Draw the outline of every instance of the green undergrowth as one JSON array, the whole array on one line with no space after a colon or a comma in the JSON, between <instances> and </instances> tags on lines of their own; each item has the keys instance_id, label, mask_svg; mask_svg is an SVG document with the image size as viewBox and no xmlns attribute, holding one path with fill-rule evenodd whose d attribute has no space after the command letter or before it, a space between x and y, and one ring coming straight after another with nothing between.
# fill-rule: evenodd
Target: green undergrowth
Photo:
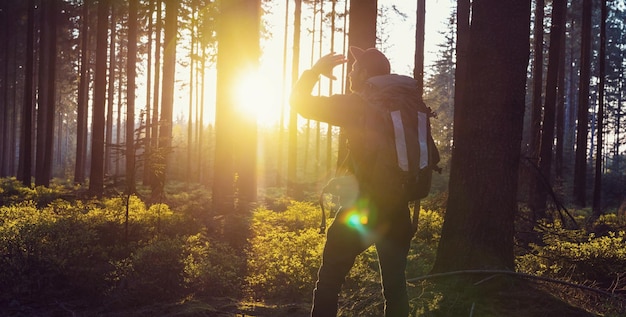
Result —
<instances>
[{"instance_id":1,"label":"green undergrowth","mask_svg":"<svg viewBox=\"0 0 626 317\"><path fill-rule=\"evenodd\" d=\"M149 204L139 196L118 195L100 199L85 198L77 188L65 186L29 189L13 179L1 179L0 184L0 286L0 315L5 316L236 316L307 316L325 238L319 231L320 211L318 203L291 200L277 190L269 191L266 201L248 214L220 215L211 210L210 193L200 187L177 185L166 189L167 194L163 200ZM412 242L408 258L407 277L413 280L408 285L412 316L625 316L624 300L626 287L626 248L623 219L611 214L601 217L593 233L580 229L565 229L558 221L539 224L535 233L538 239L517 247L516 271L527 275L522 277L491 273L428 278L434 260L443 220L441 203L446 197L437 197L422 204L418 231ZM383 305L376 252L372 246L358 257L346 280L340 299L340 316L382 316ZM243 245L231 241L246 241Z\"/></svg>"}]
</instances>

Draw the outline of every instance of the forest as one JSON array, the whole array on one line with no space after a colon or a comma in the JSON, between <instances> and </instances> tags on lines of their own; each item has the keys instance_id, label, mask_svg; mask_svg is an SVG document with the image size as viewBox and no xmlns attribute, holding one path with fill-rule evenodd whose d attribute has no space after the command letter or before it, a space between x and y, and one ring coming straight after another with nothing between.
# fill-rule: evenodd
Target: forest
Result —
<instances>
[{"instance_id":1,"label":"forest","mask_svg":"<svg viewBox=\"0 0 626 317\"><path fill-rule=\"evenodd\" d=\"M411 243L406 270L411 316L626 316L626 123L626 58L626 0L585 0L413 0L1 0L0 9L0 316L308 316L326 235L318 229L322 211L331 222L338 207L336 197L321 193L348 151L341 127L305 119L290 109L289 98L294 81L318 58L332 51L346 55L349 63L334 70L338 80L320 79L314 93L323 96L348 92L347 74L355 59L347 52L350 45L389 52L393 72L415 77L424 102L433 110L432 133L441 156L442 173L434 173L429 196L411 206L420 223ZM383 308L377 252L372 246L358 257L343 286L339 304L339 316L382 316ZM399 32L398 25L409 25L409 32ZM432 20L444 21L432 29Z\"/></svg>"}]
</instances>

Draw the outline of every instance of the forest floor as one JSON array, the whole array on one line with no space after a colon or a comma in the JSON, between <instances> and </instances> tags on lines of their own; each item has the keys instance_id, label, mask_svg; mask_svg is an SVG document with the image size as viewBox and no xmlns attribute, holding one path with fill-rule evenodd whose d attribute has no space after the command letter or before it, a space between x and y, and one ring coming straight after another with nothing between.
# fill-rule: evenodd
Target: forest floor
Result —
<instances>
[{"instance_id":1,"label":"forest floor","mask_svg":"<svg viewBox=\"0 0 626 317\"><path fill-rule=\"evenodd\" d=\"M483 317L554 317L626 316L626 298L624 294L611 298L580 289L567 288L541 282L499 277L489 277L476 283L467 284L459 283L459 279L449 279L433 284L412 285L411 297L420 292L420 297L411 299L413 311L410 316L433 317L478 316ZM149 317L155 316L172 317L195 316L218 317L308 317L310 309L310 299L304 299L299 303L272 304L260 302L243 301L230 298L218 298L172 302L153 303L122 308L115 305L93 305L80 301L66 301L56 298L50 298L43 301L24 303L14 301L4 308L0 307L0 316L20 317L25 316L55 317L68 316ZM350 295L344 295L340 301L339 316L382 316L382 299L379 291L372 288ZM376 294L368 297L365 293Z\"/></svg>"}]
</instances>

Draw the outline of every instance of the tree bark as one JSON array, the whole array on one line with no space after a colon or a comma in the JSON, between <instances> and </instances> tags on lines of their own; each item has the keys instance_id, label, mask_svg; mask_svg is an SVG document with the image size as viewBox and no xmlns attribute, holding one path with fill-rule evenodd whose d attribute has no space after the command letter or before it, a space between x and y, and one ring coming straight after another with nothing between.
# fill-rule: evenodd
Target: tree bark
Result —
<instances>
[{"instance_id":1,"label":"tree bark","mask_svg":"<svg viewBox=\"0 0 626 317\"><path fill-rule=\"evenodd\" d=\"M565 131L565 73L566 69L565 65L566 53L565 55L566 37L566 27L565 24L561 31L560 39L561 41L559 56L560 55L558 70L558 75L557 82L558 92L556 100L556 127L555 160L555 175L558 182L562 183L564 164Z\"/></svg>"},{"instance_id":2,"label":"tree bark","mask_svg":"<svg viewBox=\"0 0 626 317\"><path fill-rule=\"evenodd\" d=\"M464 119L458 117L461 109L466 103L465 95L467 79L468 56L470 28L470 23L471 9L470 0L457 0L457 31L456 54L455 82L454 85L454 122ZM456 129L453 129L453 140L456 140Z\"/></svg>"},{"instance_id":3,"label":"tree bark","mask_svg":"<svg viewBox=\"0 0 626 317\"><path fill-rule=\"evenodd\" d=\"M126 69L127 83L127 103L126 126L126 173L127 193L131 194L135 192L135 144L134 135L136 88L136 75L137 53L137 30L138 0L129 0L128 49L127 65Z\"/></svg>"},{"instance_id":4,"label":"tree bark","mask_svg":"<svg viewBox=\"0 0 626 317\"><path fill-rule=\"evenodd\" d=\"M33 106L33 96L34 50L34 22L35 16L34 11L35 9L33 0L28 0L27 5L27 27L26 50L25 80L24 84L23 111L22 121L23 123L22 136L22 140L20 148L20 164L22 164L20 179L24 186L31 187L32 147L32 128Z\"/></svg>"},{"instance_id":5,"label":"tree bark","mask_svg":"<svg viewBox=\"0 0 626 317\"><path fill-rule=\"evenodd\" d=\"M597 122L597 139L596 146L595 169L594 185L592 207L592 214L589 222L591 226L603 213L601 204L602 188L603 143L604 117L605 74L606 46L606 30L607 8L606 1L601 1L601 14L600 37L599 66L599 88Z\"/></svg>"},{"instance_id":6,"label":"tree bark","mask_svg":"<svg viewBox=\"0 0 626 317\"><path fill-rule=\"evenodd\" d=\"M143 174L142 181L143 185L149 185L150 171L148 164L148 159L150 155L151 149L151 110L152 76L152 72L153 66L152 62L153 46L153 24L154 0L148 0L148 21L147 34L148 38L147 45L147 59L146 82L146 100L145 119L144 126L145 124L145 132L144 149Z\"/></svg>"},{"instance_id":7,"label":"tree bark","mask_svg":"<svg viewBox=\"0 0 626 317\"><path fill-rule=\"evenodd\" d=\"M578 125L577 124L576 146L574 176L573 195L574 203L582 207L586 206L586 189L587 157L586 159L589 113L589 99L590 65L591 43L591 30L592 0L583 0L583 7L581 33L581 47L579 87Z\"/></svg>"},{"instance_id":8,"label":"tree bark","mask_svg":"<svg viewBox=\"0 0 626 317\"><path fill-rule=\"evenodd\" d=\"M161 63L162 45L161 41L162 25L162 0L156 0L156 25L155 52L154 50L155 64L154 66L155 70L154 81L152 119L148 113L148 120L151 120L151 140L149 156L147 160L146 168L148 168L148 172L149 178L148 182L153 189L156 185L157 179L157 154L159 143L159 109L161 104L160 100L161 86Z\"/></svg>"},{"instance_id":9,"label":"tree bark","mask_svg":"<svg viewBox=\"0 0 626 317\"><path fill-rule=\"evenodd\" d=\"M438 272L473 269L514 269L513 238L514 230L513 223L517 208L517 185L525 99L526 73L529 53L530 1L503 2L498 0L473 1L468 58L466 84L464 95L466 103L455 109L455 135L450 174L449 195L443 228L433 271Z\"/></svg>"},{"instance_id":10,"label":"tree bark","mask_svg":"<svg viewBox=\"0 0 626 317\"><path fill-rule=\"evenodd\" d=\"M531 116L530 121L530 136L528 152L528 157L531 163L537 166L539 165L539 159L541 139L541 134L543 83L544 56L543 51L544 47L543 43L544 37L544 16L545 4L544 0L536 0L534 24L533 49L532 84ZM528 168L524 174L527 180L527 186L528 204L532 205L532 198L540 181L536 173L536 168Z\"/></svg>"},{"instance_id":11,"label":"tree bark","mask_svg":"<svg viewBox=\"0 0 626 317\"><path fill-rule=\"evenodd\" d=\"M363 0L359 1L350 1L349 18L349 46L356 46L365 49L376 46L376 28L378 12L377 0ZM346 144L347 140L344 133L340 131L337 164L337 168L345 161L348 151ZM355 61L352 55L348 53L348 58L347 69L351 69ZM350 87L349 80L346 75L346 83L345 87Z\"/></svg>"},{"instance_id":12,"label":"tree bark","mask_svg":"<svg viewBox=\"0 0 626 317\"><path fill-rule=\"evenodd\" d=\"M104 175L112 175L112 169L111 165L113 161L112 153L113 141L113 116L115 89L115 81L117 68L116 63L116 41L117 43L116 34L116 30L117 26L116 17L117 4L114 2L110 2L110 28L109 37L110 35L109 46L108 81L106 109L105 147L104 166ZM117 85L121 85L121 80L119 80Z\"/></svg>"},{"instance_id":13,"label":"tree bark","mask_svg":"<svg viewBox=\"0 0 626 317\"><path fill-rule=\"evenodd\" d=\"M542 219L547 218L546 207L547 196L551 182L554 135L556 114L557 78L559 65L561 40L562 30L565 26L565 16L567 5L567 0L553 0L552 24L550 34L550 40L548 69L546 76L546 94L544 106L544 111L541 134L540 155L539 167L541 174L531 200L531 209L536 218ZM540 181L542 177L544 181Z\"/></svg>"},{"instance_id":14,"label":"tree bark","mask_svg":"<svg viewBox=\"0 0 626 317\"><path fill-rule=\"evenodd\" d=\"M414 60L415 66L413 73L413 77L417 80L418 93L421 97L423 95L424 79L423 80L424 72L424 53L425 21L426 11L425 4L425 0L417 0L416 21L415 56Z\"/></svg>"},{"instance_id":15,"label":"tree bark","mask_svg":"<svg viewBox=\"0 0 626 317\"><path fill-rule=\"evenodd\" d=\"M218 27L218 35L219 47L217 65L216 131L216 157L214 169L215 173L213 189L213 202L217 212L223 214L233 211L235 207L235 185L238 189L239 210L244 212L248 210L248 205L256 200L256 142L257 134L256 117L246 120L244 115L239 116L235 111L236 96L232 93L233 89L237 85L241 75L248 71L257 69L260 53L259 38L260 16L260 0L235 0L221 3L221 17ZM237 139L234 138L237 130Z\"/></svg>"},{"instance_id":16,"label":"tree bark","mask_svg":"<svg viewBox=\"0 0 626 317\"><path fill-rule=\"evenodd\" d=\"M81 42L80 73L78 91L77 109L76 156L74 176L74 183L82 185L85 181L85 163L87 156L87 120L89 92L89 49L88 45L89 41L89 8L90 2L85 0L82 5L81 28L80 34Z\"/></svg>"},{"instance_id":17,"label":"tree bark","mask_svg":"<svg viewBox=\"0 0 626 317\"><path fill-rule=\"evenodd\" d=\"M43 19L41 36L40 61L39 95L37 121L37 148L35 184L39 186L49 186L52 173L51 173L53 157L55 110L55 85L56 63L56 34L57 0L51 0L44 3L42 7L43 11L42 19Z\"/></svg>"},{"instance_id":18,"label":"tree bark","mask_svg":"<svg viewBox=\"0 0 626 317\"><path fill-rule=\"evenodd\" d=\"M169 155L172 149L172 134L173 112L175 75L176 59L177 31L178 0L165 0L166 6L164 32L163 73L162 84L161 107L158 144L160 153L159 158L159 165L161 170L157 172L156 183L153 188L153 197L161 197L164 193L164 189L169 160Z\"/></svg>"},{"instance_id":19,"label":"tree bark","mask_svg":"<svg viewBox=\"0 0 626 317\"><path fill-rule=\"evenodd\" d=\"M196 7L192 5L191 12L191 21L189 26L191 39L189 58L189 95L187 137L187 160L186 173L187 187L193 179L192 174L193 132L194 88L194 73L195 63L194 55L196 43L196 35L195 31L196 17ZM197 120L195 124L198 124Z\"/></svg>"},{"instance_id":20,"label":"tree bark","mask_svg":"<svg viewBox=\"0 0 626 317\"><path fill-rule=\"evenodd\" d=\"M290 196L294 197L296 193L297 175L297 156L298 114L294 111L290 111L289 120L288 152L287 173L287 191ZM301 28L301 13L302 0L295 0L294 19L293 57L292 62L292 87L299 76L300 48Z\"/></svg>"},{"instance_id":21,"label":"tree bark","mask_svg":"<svg viewBox=\"0 0 626 317\"><path fill-rule=\"evenodd\" d=\"M104 188L104 163L103 158L105 153L104 149L105 131L105 114L106 92L107 80L106 76L107 66L107 38L108 24L109 0L99 0L98 5L98 16L96 36L96 61L94 91L94 97L92 113L92 129L91 164L89 186L89 190L92 195L102 196Z\"/></svg>"}]
</instances>

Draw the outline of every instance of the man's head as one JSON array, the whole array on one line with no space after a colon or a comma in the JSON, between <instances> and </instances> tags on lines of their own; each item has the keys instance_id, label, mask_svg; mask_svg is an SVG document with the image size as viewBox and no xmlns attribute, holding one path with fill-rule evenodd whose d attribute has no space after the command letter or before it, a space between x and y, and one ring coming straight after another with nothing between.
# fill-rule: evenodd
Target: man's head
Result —
<instances>
[{"instance_id":1,"label":"man's head","mask_svg":"<svg viewBox=\"0 0 626 317\"><path fill-rule=\"evenodd\" d=\"M375 48L369 48L364 50L355 46L350 46L350 52L355 59L352 70L349 74L351 86L351 91L359 91L364 87L366 80L373 76L386 75L390 73L390 63L386 56L381 52Z\"/></svg>"}]
</instances>

